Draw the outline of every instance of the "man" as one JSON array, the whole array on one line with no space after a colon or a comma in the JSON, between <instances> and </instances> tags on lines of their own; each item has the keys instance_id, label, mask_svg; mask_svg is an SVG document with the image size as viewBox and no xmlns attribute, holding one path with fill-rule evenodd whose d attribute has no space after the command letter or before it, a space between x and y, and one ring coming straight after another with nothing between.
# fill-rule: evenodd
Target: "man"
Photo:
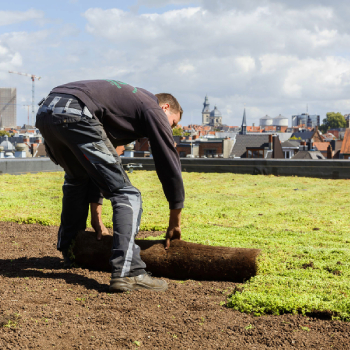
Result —
<instances>
[{"instance_id":1,"label":"man","mask_svg":"<svg viewBox=\"0 0 350 350\"><path fill-rule=\"evenodd\" d=\"M141 137L148 137L151 144L156 170L170 207L169 224L166 235L166 250L170 245L170 240L181 237L180 221L184 200L184 190L178 153L175 148L171 128L176 126L182 115L182 109L177 100L170 94L162 94L154 95L143 89L133 87L123 82L112 80L92 80L74 82L56 87L40 105L36 124L44 137L47 152L52 160L63 167L65 171L65 181L63 187L63 201L57 248L63 253L65 264L69 264L68 249L78 231L85 228L89 203L94 203L94 211L103 202L100 193L112 202L113 214L113 244L110 262L112 269L110 292L144 289L163 291L167 289L167 284L164 280L152 278L145 271L145 265L140 256L140 249L135 243L135 237L138 232L142 213L141 192L132 186L123 168L115 147L129 143Z\"/></svg>"}]
</instances>

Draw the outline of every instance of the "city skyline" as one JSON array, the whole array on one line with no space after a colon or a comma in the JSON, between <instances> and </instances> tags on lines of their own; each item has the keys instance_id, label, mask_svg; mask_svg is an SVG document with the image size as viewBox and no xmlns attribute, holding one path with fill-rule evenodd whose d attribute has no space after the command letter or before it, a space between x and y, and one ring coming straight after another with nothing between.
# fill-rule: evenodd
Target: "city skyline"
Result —
<instances>
[{"instance_id":1,"label":"city skyline","mask_svg":"<svg viewBox=\"0 0 350 350\"><path fill-rule=\"evenodd\" d=\"M164 91L173 93L184 108L183 124L200 123L203 98L207 93L210 97L212 106L217 105L223 116L223 124L240 126L244 104L251 123L259 124L259 119L267 114L272 117L281 114L288 117L305 112L308 104L308 113L324 118L327 112L340 112L347 115L350 111L350 60L349 56L350 26L347 19L350 11L343 1L329 1L289 2L281 0L248 1L164 0L100 1L97 6L93 0L65 0L58 4L53 3L48 10L43 0L34 0L29 4L23 0L4 4L0 13L0 78L4 86L17 87L18 101L18 124L27 123L27 108L22 105L31 105L31 81L29 77L10 75L9 70L42 76L35 86L36 102L47 95L54 86L74 80L114 78L156 93Z\"/></svg>"}]
</instances>

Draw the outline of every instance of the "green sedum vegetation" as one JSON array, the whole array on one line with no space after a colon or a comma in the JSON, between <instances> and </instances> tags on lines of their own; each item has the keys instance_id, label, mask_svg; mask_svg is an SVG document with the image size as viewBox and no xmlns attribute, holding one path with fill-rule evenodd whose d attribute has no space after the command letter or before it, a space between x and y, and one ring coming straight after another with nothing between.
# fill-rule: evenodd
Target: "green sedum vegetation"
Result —
<instances>
[{"instance_id":1,"label":"green sedum vegetation","mask_svg":"<svg viewBox=\"0 0 350 350\"><path fill-rule=\"evenodd\" d=\"M350 210L349 198L350 192L349 180L326 180L309 178L241 175L228 173L222 174L183 173L186 191L186 200L182 226L183 239L198 243L220 246L258 248L262 250L259 260L259 268L258 275L245 283L242 289L229 296L227 306L240 311L257 315L291 313L327 313L340 320L350 321L350 228L348 214ZM24 223L39 223L43 225L59 225L60 212L62 195L63 173L40 173L15 176L2 174L0 186L2 220ZM155 172L135 171L130 176L132 183L142 191L144 211L141 230L163 230L167 229L168 205ZM111 227L112 210L107 200L103 208L103 219L106 225Z\"/></svg>"}]
</instances>

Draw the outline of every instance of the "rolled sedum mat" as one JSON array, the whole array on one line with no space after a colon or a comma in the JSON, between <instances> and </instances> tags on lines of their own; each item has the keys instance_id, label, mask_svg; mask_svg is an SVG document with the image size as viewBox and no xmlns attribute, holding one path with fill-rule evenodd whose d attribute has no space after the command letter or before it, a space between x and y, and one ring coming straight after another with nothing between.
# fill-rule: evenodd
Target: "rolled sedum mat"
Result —
<instances>
[{"instance_id":1,"label":"rolled sedum mat","mask_svg":"<svg viewBox=\"0 0 350 350\"><path fill-rule=\"evenodd\" d=\"M150 272L155 276L181 280L190 279L194 280L243 282L256 275L257 271L257 257L260 253L260 249L236 248L210 246L187 242L182 240L173 240L169 249L164 250L164 240L134 240L141 250L141 258L147 265L146 270ZM86 231L80 231L77 236L72 250L76 263L81 266L96 270L100 270L111 271L111 266L109 265L113 236L103 236L102 241L96 241L96 232Z\"/></svg>"}]
</instances>

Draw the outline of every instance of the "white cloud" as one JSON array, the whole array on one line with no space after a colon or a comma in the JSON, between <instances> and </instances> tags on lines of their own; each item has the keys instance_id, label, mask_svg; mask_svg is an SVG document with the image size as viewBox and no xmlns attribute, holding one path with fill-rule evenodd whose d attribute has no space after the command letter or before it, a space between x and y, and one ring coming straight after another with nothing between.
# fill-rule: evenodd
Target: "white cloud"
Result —
<instances>
[{"instance_id":1,"label":"white cloud","mask_svg":"<svg viewBox=\"0 0 350 350\"><path fill-rule=\"evenodd\" d=\"M236 57L235 60L241 72L247 73L254 70L256 66L255 65L255 61L252 57L248 56L243 56L239 57Z\"/></svg>"},{"instance_id":2,"label":"white cloud","mask_svg":"<svg viewBox=\"0 0 350 350\"><path fill-rule=\"evenodd\" d=\"M24 12L16 11L0 11L0 26L3 26L27 21L32 20L43 19L44 15L43 11L32 9L29 10Z\"/></svg>"},{"instance_id":3,"label":"white cloud","mask_svg":"<svg viewBox=\"0 0 350 350\"><path fill-rule=\"evenodd\" d=\"M101 47L105 45L119 52L119 59L104 57L107 63L113 66L113 61L123 72L124 77L155 92L173 89L192 110L194 102L187 102L185 97L196 95L198 122L203 97L207 92L212 102L218 104L219 109L230 114L223 118L226 123L239 124L244 103L249 104L253 119L268 113L275 114L298 113L297 108L306 104L306 100L324 105L326 100L344 98L348 92L347 73L344 73L350 63L347 57L337 57L339 48L348 53L349 35L344 23L333 7L321 5L299 9L295 7L291 8L282 2L274 3L267 1L240 3L230 6L230 1L221 1L219 7L214 11L209 1L193 1L202 7L191 7L160 13L138 14L117 9L112 10L90 9L84 13L87 23L87 29L100 43ZM139 5L161 6L175 1L139 1ZM218 8L229 10L219 12ZM105 26L99 25L103 21Z\"/></svg>"},{"instance_id":4,"label":"white cloud","mask_svg":"<svg viewBox=\"0 0 350 350\"><path fill-rule=\"evenodd\" d=\"M188 27L200 9L198 8L191 8L180 10L169 11L160 15L155 13L151 14L144 14L139 16L117 9L104 10L96 8L97 9L90 9L84 13L84 17L88 20L87 29L88 32L98 37L103 37L114 43L128 43L142 45L143 47L148 45L157 46L162 46L166 50L172 49L168 43L174 43L173 30L179 31L184 24L184 29L188 29ZM101 21L105 24L101 27ZM181 21L182 25L178 25Z\"/></svg>"},{"instance_id":5,"label":"white cloud","mask_svg":"<svg viewBox=\"0 0 350 350\"><path fill-rule=\"evenodd\" d=\"M185 63L178 65L178 71L183 74L186 74L194 72L196 68L195 67L194 65L186 63Z\"/></svg>"},{"instance_id":6,"label":"white cloud","mask_svg":"<svg viewBox=\"0 0 350 350\"><path fill-rule=\"evenodd\" d=\"M2 79L6 78L6 76L8 72L6 71L16 69L22 65L22 57L19 52L16 52L10 49L6 46L0 42L0 78Z\"/></svg>"},{"instance_id":7,"label":"white cloud","mask_svg":"<svg viewBox=\"0 0 350 350\"><path fill-rule=\"evenodd\" d=\"M316 99L322 96L322 99L332 100L337 99L348 98L349 94L350 74L350 60L329 56L322 60L311 58L297 61L288 71L283 88L286 94L292 97L311 99Z\"/></svg>"},{"instance_id":8,"label":"white cloud","mask_svg":"<svg viewBox=\"0 0 350 350\"><path fill-rule=\"evenodd\" d=\"M197 0L193 1L183 0L139 0L138 3L138 5L142 5L150 7L160 7L165 6L170 4L179 5L185 5L191 3L198 2Z\"/></svg>"},{"instance_id":9,"label":"white cloud","mask_svg":"<svg viewBox=\"0 0 350 350\"><path fill-rule=\"evenodd\" d=\"M350 71L350 25L348 18L350 9L340 0L329 1L241 0L138 0L137 5L143 12L95 8L86 9L82 15L86 27L79 26L78 21L65 22L50 15L50 22L40 11L32 10L24 12L0 12L0 24L15 23L31 19L41 23L39 29L4 33L0 35L0 69L12 69L37 74L43 77L37 85L37 96L45 95L55 85L79 79L116 78L147 89L155 93L161 91L171 92L178 97L185 110L184 123L189 122L192 113L194 122L201 122L201 108L206 93L212 106L216 104L223 114L225 124L240 125L245 103L247 107L248 123L255 122L266 114L273 116L280 114L287 116L304 111L307 103L314 113L324 114L328 111L344 108L343 113L350 113L349 93ZM8 75L0 73L0 78L10 81ZM11 77L11 81L23 81L21 77ZM168 10L167 5L177 5L175 10Z\"/></svg>"},{"instance_id":10,"label":"white cloud","mask_svg":"<svg viewBox=\"0 0 350 350\"><path fill-rule=\"evenodd\" d=\"M13 32L7 33L0 35L0 43L2 43L9 47L13 50L31 50L48 38L49 32L45 30L41 31L35 32Z\"/></svg>"}]
</instances>

